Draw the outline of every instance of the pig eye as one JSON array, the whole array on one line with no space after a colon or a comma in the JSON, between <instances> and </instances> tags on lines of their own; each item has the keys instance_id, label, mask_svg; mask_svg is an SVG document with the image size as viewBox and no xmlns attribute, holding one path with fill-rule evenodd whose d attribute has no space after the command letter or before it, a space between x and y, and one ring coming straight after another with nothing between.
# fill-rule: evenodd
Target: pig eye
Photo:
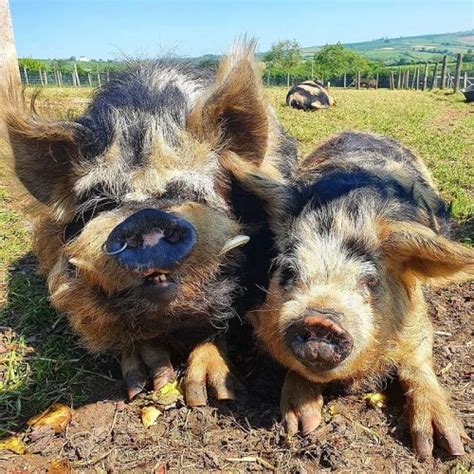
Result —
<instances>
[{"instance_id":1,"label":"pig eye","mask_svg":"<svg viewBox=\"0 0 474 474\"><path fill-rule=\"evenodd\" d=\"M83 229L86 224L93 219L102 212L113 209L116 206L112 203L103 203L99 206L96 206L92 209L87 210L74 217L73 220L64 226L63 231L62 239L64 243L68 242L79 236Z\"/></svg>"},{"instance_id":2,"label":"pig eye","mask_svg":"<svg viewBox=\"0 0 474 474\"><path fill-rule=\"evenodd\" d=\"M360 285L372 291L373 291L377 290L380 284L380 280L377 276L371 275L367 276L364 276L360 281Z\"/></svg>"},{"instance_id":3,"label":"pig eye","mask_svg":"<svg viewBox=\"0 0 474 474\"><path fill-rule=\"evenodd\" d=\"M281 286L285 288L289 288L295 283L296 277L296 272L295 268L290 265L283 265L280 269L279 281L280 285Z\"/></svg>"}]
</instances>

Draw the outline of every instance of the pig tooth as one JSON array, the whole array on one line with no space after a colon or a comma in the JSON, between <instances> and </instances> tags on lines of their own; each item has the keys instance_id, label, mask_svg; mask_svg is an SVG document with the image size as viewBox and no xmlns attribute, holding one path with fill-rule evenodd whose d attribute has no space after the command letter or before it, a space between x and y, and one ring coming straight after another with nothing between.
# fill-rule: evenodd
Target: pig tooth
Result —
<instances>
[{"instance_id":1,"label":"pig tooth","mask_svg":"<svg viewBox=\"0 0 474 474\"><path fill-rule=\"evenodd\" d=\"M238 235L234 237L227 240L224 244L219 254L220 255L222 255L237 247L247 244L250 239L250 237L245 235Z\"/></svg>"},{"instance_id":2,"label":"pig tooth","mask_svg":"<svg viewBox=\"0 0 474 474\"><path fill-rule=\"evenodd\" d=\"M158 277L161 282L163 282L167 281L167 279L166 275L162 274L160 274L159 277Z\"/></svg>"}]
</instances>

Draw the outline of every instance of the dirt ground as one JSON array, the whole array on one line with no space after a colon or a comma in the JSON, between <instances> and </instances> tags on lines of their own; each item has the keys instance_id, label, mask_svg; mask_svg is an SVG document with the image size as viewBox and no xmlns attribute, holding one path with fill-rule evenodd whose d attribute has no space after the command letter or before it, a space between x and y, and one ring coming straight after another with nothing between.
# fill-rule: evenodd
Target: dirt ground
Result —
<instances>
[{"instance_id":1,"label":"dirt ground","mask_svg":"<svg viewBox=\"0 0 474 474\"><path fill-rule=\"evenodd\" d=\"M27 373L18 373L19 384L11 389L19 398L9 397L8 417L0 402L0 425L16 414L14 427L5 429L25 442L28 453L19 455L0 449L0 473L48 472L54 474L72 472L96 473L113 472L251 472L255 471L304 472L447 472L460 474L474 471L474 445L467 446L467 455L458 459L449 458L436 448L433 463L420 464L413 453L404 415L404 400L396 380L388 380L381 388L388 396L387 408L373 408L363 399L364 393L380 389L376 387L355 388L331 386L326 391L323 424L309 437L288 439L279 423L279 394L283 374L277 365L263 355L253 343L250 335L241 338L253 350L233 346L234 369L241 383L236 402L211 404L208 408L189 409L182 402L163 412L154 426L144 428L140 414L142 408L151 404L150 397L142 396L130 403L126 400L118 362L107 356L94 357L75 347L79 344L63 320L50 308L42 281L35 274L35 259L28 254L27 235L22 234L23 223L9 212L0 215L0 244L8 242L3 251L5 277L0 280L0 301L5 319L0 321L0 359L11 330L17 330L16 342L24 339L25 348L18 343L18 358L34 360L34 377L29 380ZM275 91L277 109L290 131L307 147L321 135L332 133L352 121L361 129L386 133L415 147L423 155L440 154L439 160L429 162L447 195L456 198L455 203L468 203L467 171L464 164L472 155L472 145L459 146L472 132L472 109L466 122L456 122L456 134L437 116L433 129L420 123L420 110L429 115L425 122L433 125L430 110L423 101L438 107L439 96L416 96L423 104L418 108L408 93L405 103L384 95L377 99L377 94L357 94L358 101L344 102L324 117L301 114L301 124L293 119L294 111L284 109L281 91ZM473 348L474 282L426 292L435 332L435 365L438 378L451 395L451 406L462 421L469 436L474 438L474 385ZM60 401L74 408L73 419L63 432L28 428L26 421L38 408ZM462 204L463 225L457 229L455 239L472 244L474 221L465 218L467 205ZM461 105L453 104L449 108L452 120L466 119L457 112ZM377 113L369 113L372 101L362 107L359 101L371 96ZM443 156L444 149L455 154L456 167ZM5 210L15 204L4 192ZM8 189L8 182L0 180L0 191ZM403 115L404 122L394 120Z\"/></svg>"},{"instance_id":2,"label":"dirt ground","mask_svg":"<svg viewBox=\"0 0 474 474\"><path fill-rule=\"evenodd\" d=\"M150 403L144 396L130 403L124 402L124 390L114 361L106 361L118 380L90 379L85 382L96 385L95 401L75 407L73 420L64 432L22 430L21 435L28 448L29 454L17 455L0 450L0 472L125 472L222 471L243 472L258 471L311 472L325 470L343 472L474 472L474 456L471 450L462 459L449 459L436 449L433 463L420 464L412 453L403 411L403 399L396 381L387 382L388 407L384 409L370 408L363 399L363 392L331 386L326 394L323 424L316 432L305 438L296 437L288 441L278 421L278 393L282 378L279 369L259 353L255 352L243 358L237 356L237 370L242 384L237 402L213 404L207 408L189 409L179 402L177 407L165 411L156 425L145 429L141 421L140 408ZM427 293L431 314L435 327L435 362L439 378L452 395L451 405L462 420L468 434L472 437L474 430L472 412L473 388L472 342L474 287L473 282Z\"/></svg>"}]
</instances>

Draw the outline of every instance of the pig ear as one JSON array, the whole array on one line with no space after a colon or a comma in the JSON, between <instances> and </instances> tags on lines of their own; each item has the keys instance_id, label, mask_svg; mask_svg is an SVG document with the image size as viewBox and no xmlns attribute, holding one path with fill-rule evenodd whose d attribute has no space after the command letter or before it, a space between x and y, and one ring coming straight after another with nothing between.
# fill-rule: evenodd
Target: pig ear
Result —
<instances>
[{"instance_id":1,"label":"pig ear","mask_svg":"<svg viewBox=\"0 0 474 474\"><path fill-rule=\"evenodd\" d=\"M267 165L265 161L259 166L251 162L246 161L238 155L231 152L227 152L220 157L220 163L235 179L242 187L246 191L259 199L263 204L266 209L267 214L281 222L283 217L291 212L292 202L292 188L281 181L281 176L277 170L271 165Z\"/></svg>"},{"instance_id":2,"label":"pig ear","mask_svg":"<svg viewBox=\"0 0 474 474\"><path fill-rule=\"evenodd\" d=\"M22 111L12 109L5 114L5 122L7 134L12 149L15 174L30 194L42 203L52 205L69 198L72 185L71 180L71 169L73 163L80 155L77 137L83 126L71 122L49 122L40 120L27 115Z\"/></svg>"},{"instance_id":3,"label":"pig ear","mask_svg":"<svg viewBox=\"0 0 474 474\"><path fill-rule=\"evenodd\" d=\"M460 282L474 277L474 251L458 243L449 240L437 234L430 229L420 224L401 222L396 222L382 226L382 244L383 254L395 264L402 266L402 271L410 273L426 283L437 286L453 282Z\"/></svg>"},{"instance_id":4,"label":"pig ear","mask_svg":"<svg viewBox=\"0 0 474 474\"><path fill-rule=\"evenodd\" d=\"M269 122L267 106L263 96L263 90L259 73L248 48L244 53L229 55L221 61L214 86L210 95L203 103L196 106L188 119L189 126L204 140L214 139L217 149L221 151L230 151L237 154L245 160L257 164L261 163L266 153L269 133Z\"/></svg>"}]
</instances>

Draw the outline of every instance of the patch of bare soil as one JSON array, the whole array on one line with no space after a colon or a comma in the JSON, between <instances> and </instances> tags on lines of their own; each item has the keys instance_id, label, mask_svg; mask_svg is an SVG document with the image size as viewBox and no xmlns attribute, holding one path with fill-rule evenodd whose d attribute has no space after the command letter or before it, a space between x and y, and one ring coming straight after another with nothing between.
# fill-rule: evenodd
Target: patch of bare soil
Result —
<instances>
[{"instance_id":1,"label":"patch of bare soil","mask_svg":"<svg viewBox=\"0 0 474 474\"><path fill-rule=\"evenodd\" d=\"M104 387L99 388L104 400L79 406L67 430L59 435L49 431L32 432L30 428L21 433L30 453L20 456L0 450L0 472L20 473L33 472L146 472L161 473L169 471L269 471L274 470L296 472L332 471L361 472L474 472L474 457L470 448L462 459L449 459L437 448L433 463L420 464L413 455L403 412L403 398L395 380L387 384L388 407L384 409L369 408L362 398L363 392L331 387L326 394L323 424L316 432L305 438L287 439L279 424L278 399L282 373L278 367L255 351L246 354L242 350L234 356L242 383L237 402L190 410L182 404L163 413L156 424L146 429L141 422L140 410L147 402L144 397L129 404L116 398L117 384L111 384L109 398ZM435 329L435 363L438 376L452 396L451 405L463 422L468 434L473 436L473 384L472 346L474 282L426 292Z\"/></svg>"}]
</instances>

